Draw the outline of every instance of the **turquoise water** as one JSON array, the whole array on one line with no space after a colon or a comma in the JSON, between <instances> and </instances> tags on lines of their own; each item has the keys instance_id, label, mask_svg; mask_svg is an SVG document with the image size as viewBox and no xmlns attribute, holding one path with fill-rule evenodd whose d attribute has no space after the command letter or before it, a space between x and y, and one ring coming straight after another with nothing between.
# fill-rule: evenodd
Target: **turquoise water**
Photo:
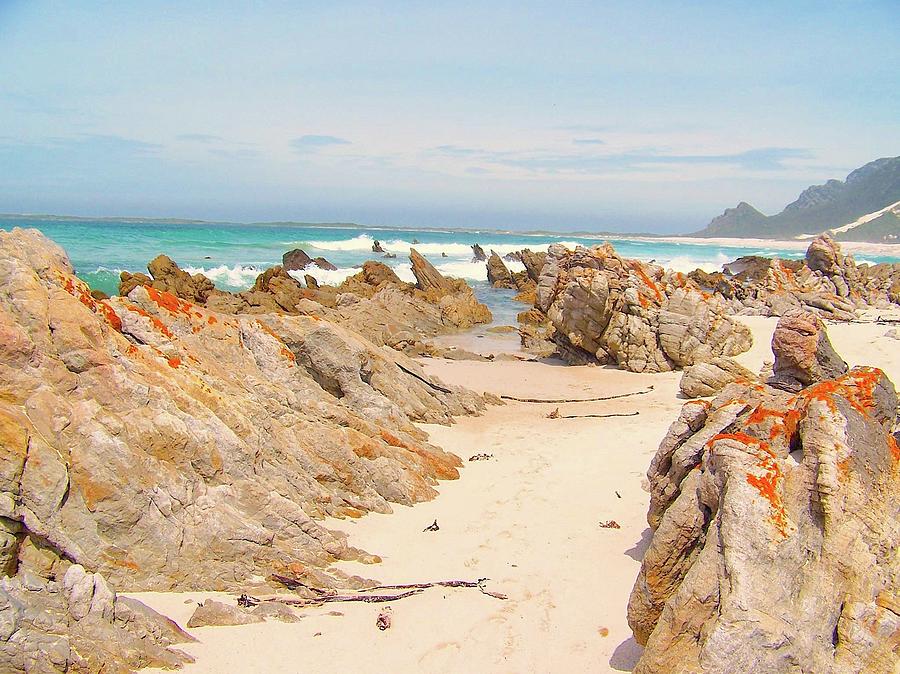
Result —
<instances>
[{"instance_id":1,"label":"turquoise water","mask_svg":"<svg viewBox=\"0 0 900 674\"><path fill-rule=\"evenodd\" d=\"M65 248L79 276L95 288L114 295L121 270L145 271L148 260L163 252L191 273L202 272L223 289L240 290L249 287L261 271L281 261L282 253L299 246L312 256L324 256L340 269L329 272L316 269L310 272L322 283L339 283L367 259L380 259L380 255L371 252L372 241L379 239L384 249L396 253L396 259L384 259L404 279L413 280L406 257L412 244L444 274L465 278L497 315L497 322L511 323L522 305L511 301L511 294L488 288L484 263L472 263L471 245L478 242L486 251L495 250L502 255L525 247L544 251L550 243L596 245L600 239L561 235L528 235L511 233L440 230L382 229L355 226L337 227L293 225L213 223L187 224L129 220L65 221L23 217L0 217L0 229L34 226ZM619 254L657 263L685 272L699 267L709 271L721 269L721 264L747 254L801 258L803 251L780 250L776 247L730 246L609 238ZM879 262L898 261L896 257L857 254L857 261ZM512 269L522 269L518 263L509 263Z\"/></svg>"}]
</instances>

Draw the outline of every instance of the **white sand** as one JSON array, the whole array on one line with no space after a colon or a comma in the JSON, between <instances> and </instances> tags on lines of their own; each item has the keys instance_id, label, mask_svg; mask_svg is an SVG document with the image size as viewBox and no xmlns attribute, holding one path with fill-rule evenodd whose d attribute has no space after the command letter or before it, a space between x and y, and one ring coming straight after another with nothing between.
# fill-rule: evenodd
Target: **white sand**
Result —
<instances>
[{"instance_id":1,"label":"white sand","mask_svg":"<svg viewBox=\"0 0 900 674\"><path fill-rule=\"evenodd\" d=\"M479 452L493 454L493 461L467 462L460 480L441 483L439 498L412 508L397 507L395 513L326 523L351 535L351 543L384 557L379 565L341 564L343 570L392 583L489 577L488 588L509 595L505 602L469 589L431 589L420 595L392 603L394 627L382 633L374 624L382 604L337 604L310 610L296 625L276 622L236 627L213 627L191 630L201 642L183 647L198 659L185 673L216 672L526 672L629 671L640 654L625 621L626 604L649 533L645 520L648 497L641 485L651 457L683 401L676 396L680 373L642 375L595 367L568 367L524 362L423 361L429 372L472 389L530 397L589 397L655 388L650 394L603 402L559 405L562 414L640 411L640 416L602 419L546 419L546 414L558 405L513 403L491 409L483 417L461 419L452 427L428 426L432 441L466 459ZM883 336L890 325L829 325L832 342L849 363L882 366L895 382L900 382L900 341ZM135 595L184 625L196 604L209 593L144 593ZM776 319L748 318L757 345L739 360L755 371L772 358L768 346ZM616 520L622 529L600 528L600 521ZM422 532L436 518L441 530Z\"/></svg>"}]
</instances>

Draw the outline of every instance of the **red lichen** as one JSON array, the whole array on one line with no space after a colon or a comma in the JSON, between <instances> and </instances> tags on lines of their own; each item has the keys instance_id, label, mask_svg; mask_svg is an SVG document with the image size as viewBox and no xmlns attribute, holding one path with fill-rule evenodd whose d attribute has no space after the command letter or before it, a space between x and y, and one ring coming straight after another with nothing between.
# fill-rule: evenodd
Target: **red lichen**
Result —
<instances>
[{"instance_id":1,"label":"red lichen","mask_svg":"<svg viewBox=\"0 0 900 674\"><path fill-rule=\"evenodd\" d=\"M96 314L100 314L114 330L121 332L122 328L122 322L110 304L105 300L95 300L91 294L88 286L82 282L77 283L71 278L64 277L60 275L63 289Z\"/></svg>"},{"instance_id":2,"label":"red lichen","mask_svg":"<svg viewBox=\"0 0 900 674\"><path fill-rule=\"evenodd\" d=\"M166 309L172 313L183 314L190 317L194 307L192 303L182 300L174 295L165 291L161 291L149 286L144 286L151 300L161 307Z\"/></svg>"},{"instance_id":3,"label":"red lichen","mask_svg":"<svg viewBox=\"0 0 900 674\"><path fill-rule=\"evenodd\" d=\"M207 319L207 321L209 325L213 325L217 323L217 320L215 316L211 315L209 315Z\"/></svg>"},{"instance_id":4,"label":"red lichen","mask_svg":"<svg viewBox=\"0 0 900 674\"><path fill-rule=\"evenodd\" d=\"M641 280L645 286L651 290L654 294L657 302L661 303L663 300L663 295L654 281L647 275L639 261L633 260L629 262L632 269Z\"/></svg>"},{"instance_id":5,"label":"red lichen","mask_svg":"<svg viewBox=\"0 0 900 674\"><path fill-rule=\"evenodd\" d=\"M719 440L733 440L741 443L751 448L757 459L756 467L763 472L762 476L748 471L746 477L748 483L757 489L758 493L770 504L770 511L769 520L784 539L787 537L788 520L786 511L779 492L779 484L783 478L781 468L774 453L766 442L742 432L734 433L721 433L710 439L707 443L708 448Z\"/></svg>"},{"instance_id":6,"label":"red lichen","mask_svg":"<svg viewBox=\"0 0 900 674\"><path fill-rule=\"evenodd\" d=\"M182 362L179 356L168 357L167 361L168 365L173 368L179 368Z\"/></svg>"},{"instance_id":7,"label":"red lichen","mask_svg":"<svg viewBox=\"0 0 900 674\"><path fill-rule=\"evenodd\" d=\"M386 430L382 430L380 433L381 438L389 445L396 447L404 448L408 448L406 444L401 440Z\"/></svg>"},{"instance_id":8,"label":"red lichen","mask_svg":"<svg viewBox=\"0 0 900 674\"><path fill-rule=\"evenodd\" d=\"M165 336L169 338L173 336L171 332L168 328L158 317L154 316L145 310L135 305L127 304L125 305L128 310L138 314L143 317L147 318L155 328Z\"/></svg>"},{"instance_id":9,"label":"red lichen","mask_svg":"<svg viewBox=\"0 0 900 674\"><path fill-rule=\"evenodd\" d=\"M869 367L860 367L835 380L822 382L813 385L799 393L797 397L808 403L816 399L825 403L834 412L838 412L834 399L835 394L841 396L857 411L864 416L868 418L870 410L875 408L874 391L884 375L880 369Z\"/></svg>"}]
</instances>

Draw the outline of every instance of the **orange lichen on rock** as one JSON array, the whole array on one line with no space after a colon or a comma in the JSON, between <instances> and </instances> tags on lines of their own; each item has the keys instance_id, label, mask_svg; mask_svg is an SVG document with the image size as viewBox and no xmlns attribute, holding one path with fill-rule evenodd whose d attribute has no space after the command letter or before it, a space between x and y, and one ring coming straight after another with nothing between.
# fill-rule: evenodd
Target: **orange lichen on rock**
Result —
<instances>
[{"instance_id":1,"label":"orange lichen on rock","mask_svg":"<svg viewBox=\"0 0 900 674\"><path fill-rule=\"evenodd\" d=\"M663 300L663 295L654 281L644 271L640 262L636 260L632 260L630 263L631 268L641 280L645 286L651 290L654 294L657 302L661 303Z\"/></svg>"},{"instance_id":2,"label":"orange lichen on rock","mask_svg":"<svg viewBox=\"0 0 900 674\"><path fill-rule=\"evenodd\" d=\"M742 432L733 433L719 433L707 442L707 447L711 447L716 442L720 440L734 440L752 448L757 460L756 467L762 471L761 476L751 472L746 473L747 483L756 488L760 495L769 503L771 510L769 520L784 539L787 537L788 522L786 510L778 490L779 484L783 477L780 465L774 453L766 442Z\"/></svg>"},{"instance_id":3,"label":"orange lichen on rock","mask_svg":"<svg viewBox=\"0 0 900 674\"><path fill-rule=\"evenodd\" d=\"M194 307L192 303L182 300L174 295L165 291L161 291L149 286L144 286L151 300L161 307L173 313L179 313L190 317Z\"/></svg>"},{"instance_id":4,"label":"orange lichen on rock","mask_svg":"<svg viewBox=\"0 0 900 674\"><path fill-rule=\"evenodd\" d=\"M864 416L869 416L870 410L874 408L874 391L884 375L880 369L872 367L859 367L835 380L822 382L813 385L799 393L797 397L806 401L819 400L826 403L833 412L838 412L834 399L834 395L838 395L846 399L853 408Z\"/></svg>"},{"instance_id":5,"label":"orange lichen on rock","mask_svg":"<svg viewBox=\"0 0 900 674\"><path fill-rule=\"evenodd\" d=\"M380 434L383 441L392 446L397 447L404 448L408 448L406 444L401 440L386 430L382 430Z\"/></svg>"},{"instance_id":6,"label":"orange lichen on rock","mask_svg":"<svg viewBox=\"0 0 900 674\"><path fill-rule=\"evenodd\" d=\"M769 439L773 440L783 435L785 439L788 443L796 432L797 426L801 417L801 411L794 409L780 410L766 407L761 403L752 412L746 420L746 424L756 425L760 425L769 419L773 419L773 424L769 432Z\"/></svg>"},{"instance_id":7,"label":"orange lichen on rock","mask_svg":"<svg viewBox=\"0 0 900 674\"><path fill-rule=\"evenodd\" d=\"M256 323L262 330L275 339L281 346L280 354L293 363L296 361L296 356L286 345L280 336L275 332L271 328L261 321L257 320Z\"/></svg>"},{"instance_id":8,"label":"orange lichen on rock","mask_svg":"<svg viewBox=\"0 0 900 674\"><path fill-rule=\"evenodd\" d=\"M177 356L168 357L167 361L168 365L173 368L179 368L182 363L181 358Z\"/></svg>"},{"instance_id":9,"label":"orange lichen on rock","mask_svg":"<svg viewBox=\"0 0 900 674\"><path fill-rule=\"evenodd\" d=\"M897 442L893 435L889 434L887 441L890 452L892 456L895 461L900 461L900 446Z\"/></svg>"},{"instance_id":10,"label":"orange lichen on rock","mask_svg":"<svg viewBox=\"0 0 900 674\"><path fill-rule=\"evenodd\" d=\"M171 332L168 328L158 317L154 316L145 310L137 306L129 304L125 304L126 308L130 311L134 312L148 319L155 328L165 336L169 338L173 336Z\"/></svg>"},{"instance_id":11,"label":"orange lichen on rock","mask_svg":"<svg viewBox=\"0 0 900 674\"><path fill-rule=\"evenodd\" d=\"M121 320L110 305L104 300L97 300L93 298L87 285L81 282L77 284L70 278L61 277L63 289L81 302L85 306L95 313L102 315L107 322L116 331L121 332L122 328L122 324Z\"/></svg>"},{"instance_id":12,"label":"orange lichen on rock","mask_svg":"<svg viewBox=\"0 0 900 674\"><path fill-rule=\"evenodd\" d=\"M215 316L211 315L210 314L207 318L207 323L210 325L214 325L218 322Z\"/></svg>"}]
</instances>

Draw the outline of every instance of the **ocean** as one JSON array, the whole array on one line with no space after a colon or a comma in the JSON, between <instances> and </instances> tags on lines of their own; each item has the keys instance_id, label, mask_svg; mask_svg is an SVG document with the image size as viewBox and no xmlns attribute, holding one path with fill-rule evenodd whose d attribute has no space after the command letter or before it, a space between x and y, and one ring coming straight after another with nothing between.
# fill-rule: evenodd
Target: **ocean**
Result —
<instances>
[{"instance_id":1,"label":"ocean","mask_svg":"<svg viewBox=\"0 0 900 674\"><path fill-rule=\"evenodd\" d=\"M336 284L358 271L357 267L369 259L379 259L391 266L402 280L414 281L406 255L412 246L425 256L444 274L466 279L495 314L495 322L513 324L522 304L512 301L513 292L493 290L487 285L485 263L472 261L472 244L479 243L488 254L492 250L502 255L525 248L544 250L555 241L571 247L579 244L589 246L609 240L621 255L660 264L686 273L697 268L712 271L721 270L722 264L744 255L778 256L788 258L802 257L804 251L779 249L774 241L771 247L718 245L648 240L464 230L408 229L290 224L174 223L130 219L70 220L0 216L0 229L35 227L65 248L79 276L93 288L115 295L121 270L146 272L146 263L163 252L190 273L203 273L222 289L236 291L250 287L260 272L280 262L282 254L294 248L303 248L311 257L322 256L338 267L337 271L308 270L321 283ZM857 262L897 262L896 257L865 254L856 256ZM396 259L383 259L371 250L374 240L380 241L384 250L396 254ZM516 272L523 266L511 261L507 265Z\"/></svg>"}]
</instances>

